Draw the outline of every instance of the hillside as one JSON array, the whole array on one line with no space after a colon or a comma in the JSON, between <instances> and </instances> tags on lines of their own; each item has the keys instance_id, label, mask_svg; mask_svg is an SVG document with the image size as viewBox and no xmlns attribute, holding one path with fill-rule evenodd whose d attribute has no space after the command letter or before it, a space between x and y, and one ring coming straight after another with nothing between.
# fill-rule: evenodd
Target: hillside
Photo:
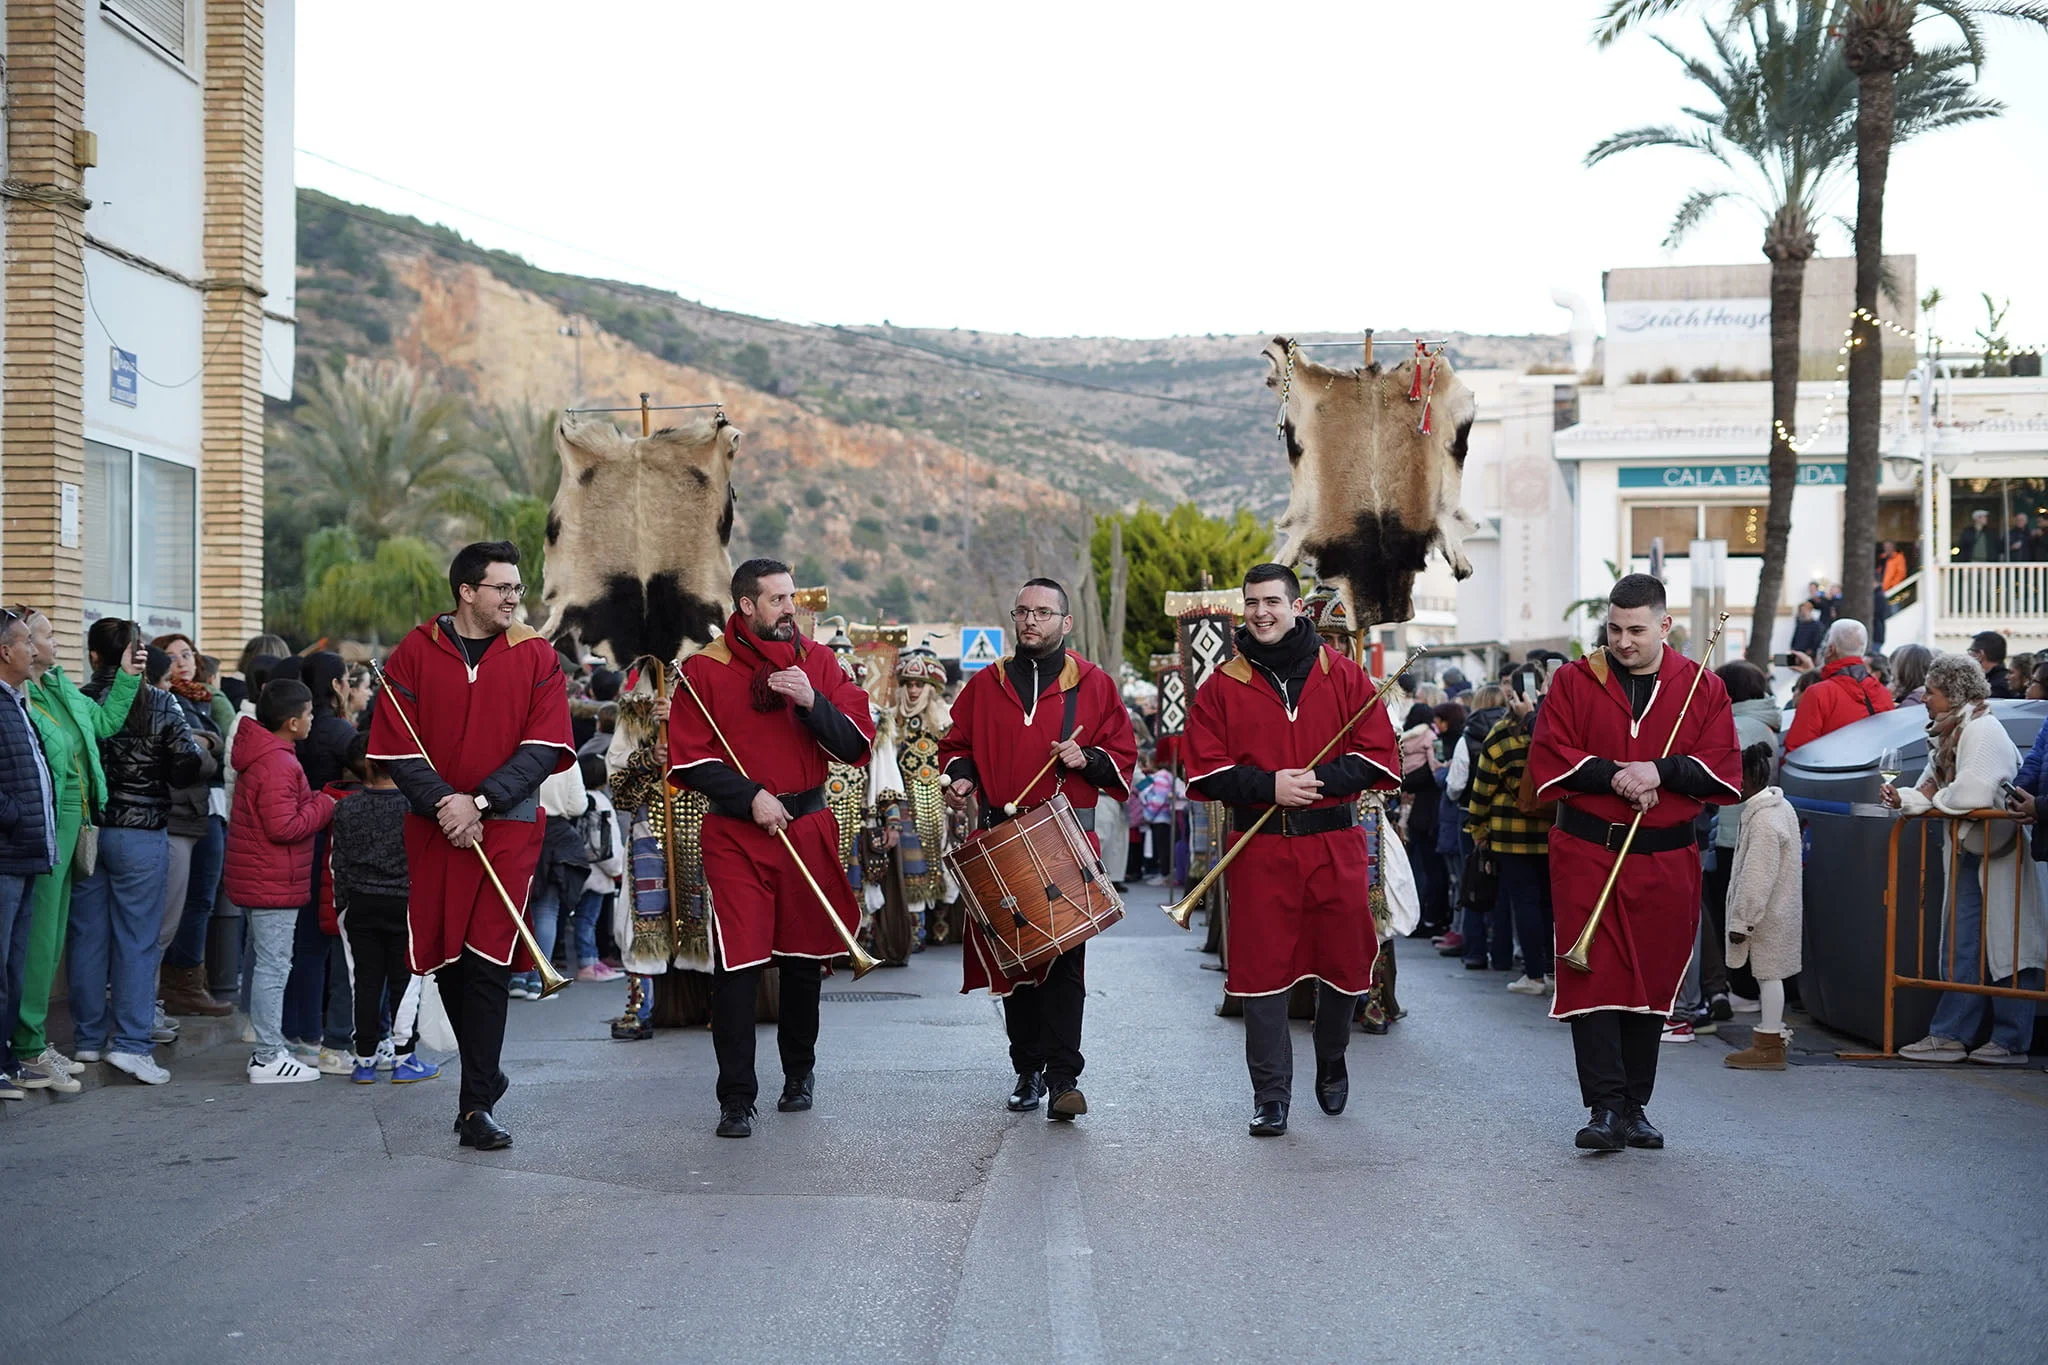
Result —
<instances>
[{"instance_id":1,"label":"hillside","mask_svg":"<svg viewBox=\"0 0 2048 1365\"><path fill-rule=\"evenodd\" d=\"M302 190L299 197L299 365L302 372L342 355L399 355L479 405L629 406L646 390L657 404L721 401L744 430L736 550L777 551L833 586L836 599L905 616L989 618L1021 575L1064 568L1092 509L1194 501L1213 513L1242 506L1271 517L1285 504L1286 470L1273 436L1260 337L1036 338L955 330L804 326L711 309L654 288L540 271L511 254L480 249L450 231ZM1562 337L1492 337L1447 334L1455 364L1520 367L1564 360Z\"/></svg>"}]
</instances>

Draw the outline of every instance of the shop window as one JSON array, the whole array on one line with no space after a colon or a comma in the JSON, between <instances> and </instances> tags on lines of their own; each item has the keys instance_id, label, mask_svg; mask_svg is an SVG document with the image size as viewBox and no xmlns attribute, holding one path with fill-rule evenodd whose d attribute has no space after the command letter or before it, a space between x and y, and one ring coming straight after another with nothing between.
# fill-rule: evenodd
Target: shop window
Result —
<instances>
[{"instance_id":1,"label":"shop window","mask_svg":"<svg viewBox=\"0 0 2048 1365\"><path fill-rule=\"evenodd\" d=\"M146 614L152 609L189 617L196 608L196 564L195 560L196 472L191 468L142 455L138 461L136 482L137 524L143 532L136 550L137 568L136 595Z\"/></svg>"},{"instance_id":2,"label":"shop window","mask_svg":"<svg viewBox=\"0 0 2048 1365\"><path fill-rule=\"evenodd\" d=\"M1949 558L1960 563L2048 561L2048 478L1977 478L1950 480Z\"/></svg>"},{"instance_id":3,"label":"shop window","mask_svg":"<svg viewBox=\"0 0 2048 1365\"><path fill-rule=\"evenodd\" d=\"M1766 508L1761 505L1708 504L1635 506L1630 509L1630 552L1636 558L1648 556L1653 538L1662 537L1665 558L1688 558L1690 542L1696 539L1723 540L1729 557L1762 557Z\"/></svg>"},{"instance_id":4,"label":"shop window","mask_svg":"<svg viewBox=\"0 0 2048 1365\"><path fill-rule=\"evenodd\" d=\"M130 600L132 583L132 453L126 450L89 440L85 442L85 476L81 494L80 537L83 556L83 596L98 602L126 605Z\"/></svg>"},{"instance_id":5,"label":"shop window","mask_svg":"<svg viewBox=\"0 0 2048 1365\"><path fill-rule=\"evenodd\" d=\"M1705 532L1704 539L1725 541L1728 557L1761 557L1764 551L1764 533L1767 508L1760 505L1731 506L1708 504L1703 507Z\"/></svg>"}]
</instances>

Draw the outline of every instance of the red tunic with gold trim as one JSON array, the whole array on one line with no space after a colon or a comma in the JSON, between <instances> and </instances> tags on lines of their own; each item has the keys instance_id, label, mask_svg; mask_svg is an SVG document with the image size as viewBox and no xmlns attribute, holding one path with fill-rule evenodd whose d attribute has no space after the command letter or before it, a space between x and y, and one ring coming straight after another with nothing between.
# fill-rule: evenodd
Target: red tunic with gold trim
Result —
<instances>
[{"instance_id":1,"label":"red tunic with gold trim","mask_svg":"<svg viewBox=\"0 0 2048 1365\"><path fill-rule=\"evenodd\" d=\"M1592 971L1584 974L1560 963L1551 1015L1560 1019L1604 1008L1668 1015L1697 939L1701 902L1701 859L1696 843L1677 848L1629 855L1587 954ZM1539 793L1610 824L1627 826L1636 808L1610 792L1588 795L1563 786L1566 777L1598 758L1620 763L1657 760L1663 754L1699 665L1665 645L1653 694L1640 720L1634 718L1629 696L1603 649L1558 672L1539 710L1528 764ZM1642 830L1663 830L1691 823L1707 804L1728 804L1740 798L1740 757L1730 704L1720 679L1709 671L1702 677L1671 755L1698 764L1716 793L1705 800L1660 787L1658 803L1643 815ZM1548 837L1556 947L1560 958L1581 934L1618 854L1565 831L1560 825Z\"/></svg>"},{"instance_id":2,"label":"red tunic with gold trim","mask_svg":"<svg viewBox=\"0 0 2048 1365\"><path fill-rule=\"evenodd\" d=\"M1275 995L1312 976L1347 994L1368 991L1379 940L1367 900L1370 887L1368 851L1364 826L1290 837L1277 832L1285 812L1275 816L1224 872L1230 900L1226 992L1242 996ZM1238 765L1270 772L1306 766L1375 693L1370 679L1356 662L1322 645L1291 714L1277 692L1241 654L1212 674L1195 695L1183 737L1183 757L1190 785ZM1382 705L1374 705L1349 731L1325 763L1349 754L1359 756L1375 772L1369 790L1398 787L1400 764L1395 733ZM1356 797L1325 796L1306 810L1330 809ZM1230 845L1248 836L1232 831Z\"/></svg>"},{"instance_id":3,"label":"red tunic with gold trim","mask_svg":"<svg viewBox=\"0 0 2048 1365\"><path fill-rule=\"evenodd\" d=\"M525 744L558 747L557 773L574 764L574 745L564 677L555 649L535 630L516 624L491 641L474 670L438 620L420 624L401 641L382 669L393 694L375 708L369 742L370 755L380 760L424 757L456 792L474 792ZM410 969L422 975L459 958L466 947L492 962L533 970L504 904L476 853L450 845L435 820L409 812L404 820L410 887L408 906ZM523 916L546 827L537 811L533 820L486 818L482 846L505 889ZM418 733L419 744L389 704L394 698Z\"/></svg>"},{"instance_id":4,"label":"red tunic with gold trim","mask_svg":"<svg viewBox=\"0 0 2048 1365\"><path fill-rule=\"evenodd\" d=\"M774 955L826 959L847 955L844 944L784 843L746 817L714 807L702 823L701 850L718 963L727 970L762 965ZM791 796L823 787L832 758L791 703L765 712L754 706L754 680L762 660L721 638L685 661L681 669L732 747L730 754L687 691L675 697L670 710L670 781L680 783L685 769L704 763L735 764L770 794ZM798 642L761 642L776 664L800 668L818 695L831 703L862 735L863 751L845 761L864 763L875 732L867 694L844 672L830 648ZM839 855L839 825L828 805L792 820L784 832L849 933L858 925L859 911Z\"/></svg>"},{"instance_id":5,"label":"red tunic with gold trim","mask_svg":"<svg viewBox=\"0 0 2048 1365\"><path fill-rule=\"evenodd\" d=\"M952 725L941 742L937 761L942 773L956 758L972 759L984 803L994 810L1012 802L1023 808L1041 804L1062 791L1078 812L1093 812L1099 792L1120 800L1127 799L1137 757L1135 735L1117 687L1106 672L1069 650L1058 678L1027 711L1007 671L1008 659L973 674L952 706ZM964 993L983 988L1005 997L1021 984L1040 984L1051 963L1034 979L1012 980L999 969L978 926L970 919L962 953ZM1085 749L1101 750L1114 777L1098 788L1079 772L1058 766L1026 788L1050 756L1053 744L1068 734ZM1063 732L1068 694L1074 697L1073 730ZM1090 830L1089 840L1099 855L1099 838Z\"/></svg>"}]
</instances>

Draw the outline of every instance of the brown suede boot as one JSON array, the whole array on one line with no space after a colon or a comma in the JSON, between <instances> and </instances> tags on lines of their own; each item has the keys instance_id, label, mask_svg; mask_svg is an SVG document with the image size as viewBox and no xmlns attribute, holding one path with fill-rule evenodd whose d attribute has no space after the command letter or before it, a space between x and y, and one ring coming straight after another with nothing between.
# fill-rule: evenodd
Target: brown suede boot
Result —
<instances>
[{"instance_id":1,"label":"brown suede boot","mask_svg":"<svg viewBox=\"0 0 2048 1365\"><path fill-rule=\"evenodd\" d=\"M233 1006L216 1001L206 987L203 967L178 967L163 965L160 969L160 991L165 1013L175 1016L225 1017L233 1013Z\"/></svg>"},{"instance_id":2,"label":"brown suede boot","mask_svg":"<svg viewBox=\"0 0 2048 1365\"><path fill-rule=\"evenodd\" d=\"M1735 1069L1763 1071L1781 1071L1787 1069L1786 1051L1790 1033L1789 1029L1779 1033L1771 1033L1758 1030L1753 1031L1751 1047L1723 1057L1724 1066Z\"/></svg>"}]
</instances>

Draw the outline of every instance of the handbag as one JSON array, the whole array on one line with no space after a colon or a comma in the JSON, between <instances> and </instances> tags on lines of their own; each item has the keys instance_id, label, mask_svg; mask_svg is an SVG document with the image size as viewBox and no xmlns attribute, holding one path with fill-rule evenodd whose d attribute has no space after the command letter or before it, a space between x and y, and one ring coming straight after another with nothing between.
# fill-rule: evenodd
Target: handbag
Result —
<instances>
[{"instance_id":1,"label":"handbag","mask_svg":"<svg viewBox=\"0 0 2048 1365\"><path fill-rule=\"evenodd\" d=\"M1495 906L1498 893L1498 868L1496 856L1490 849L1483 848L1474 852L1466 861L1460 892L1460 907L1476 911L1489 911Z\"/></svg>"},{"instance_id":2,"label":"handbag","mask_svg":"<svg viewBox=\"0 0 2048 1365\"><path fill-rule=\"evenodd\" d=\"M1379 870L1387 908L1387 924L1382 927L1382 936L1407 936L1419 925L1421 917L1419 896L1406 850L1395 827L1396 822L1388 818L1383 808L1376 812L1379 828Z\"/></svg>"},{"instance_id":3,"label":"handbag","mask_svg":"<svg viewBox=\"0 0 2048 1365\"><path fill-rule=\"evenodd\" d=\"M75 845L72 865L74 881L91 877L96 868L99 843L99 827L89 824L81 824Z\"/></svg>"},{"instance_id":4,"label":"handbag","mask_svg":"<svg viewBox=\"0 0 2048 1365\"><path fill-rule=\"evenodd\" d=\"M417 1015L415 1036L417 1044L432 1052L447 1053L458 1051L459 1043L440 997L438 983L429 978L416 978L417 998Z\"/></svg>"}]
</instances>

